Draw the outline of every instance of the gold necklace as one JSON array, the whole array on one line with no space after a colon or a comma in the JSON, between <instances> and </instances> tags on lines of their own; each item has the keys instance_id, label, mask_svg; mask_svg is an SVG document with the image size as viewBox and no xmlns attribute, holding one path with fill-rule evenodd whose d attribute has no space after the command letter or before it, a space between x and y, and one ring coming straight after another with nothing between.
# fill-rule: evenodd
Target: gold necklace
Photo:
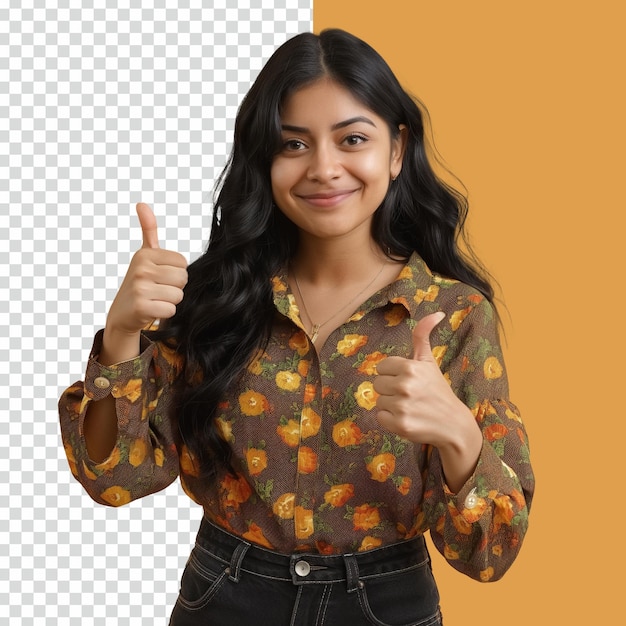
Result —
<instances>
[{"instance_id":1,"label":"gold necklace","mask_svg":"<svg viewBox=\"0 0 626 626\"><path fill-rule=\"evenodd\" d=\"M320 329L326 324L333 319L349 306L371 286L378 278L381 274L387 262L383 262L383 264L378 272L370 282L362 289L348 302L344 305L331 316L324 321L318 324L314 323L307 309L306 304L301 291L295 270L292 268L292 273L297 291L305 313L311 322L310 339L313 344L314 344L318 336Z\"/></svg>"}]
</instances>

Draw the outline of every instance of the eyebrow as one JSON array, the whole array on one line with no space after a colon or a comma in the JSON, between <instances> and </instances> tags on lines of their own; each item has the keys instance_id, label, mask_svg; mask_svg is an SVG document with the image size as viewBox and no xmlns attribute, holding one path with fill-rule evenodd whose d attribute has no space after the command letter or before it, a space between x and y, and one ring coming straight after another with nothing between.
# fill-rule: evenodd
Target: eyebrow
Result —
<instances>
[{"instance_id":1,"label":"eyebrow","mask_svg":"<svg viewBox=\"0 0 626 626\"><path fill-rule=\"evenodd\" d=\"M376 128L376 126L372 120L364 116L357 116L352 118L342 121L332 125L331 130L333 131L344 128L353 124L360 122L366 123ZM282 130L301 133L311 133L309 128L284 124L281 126Z\"/></svg>"}]
</instances>

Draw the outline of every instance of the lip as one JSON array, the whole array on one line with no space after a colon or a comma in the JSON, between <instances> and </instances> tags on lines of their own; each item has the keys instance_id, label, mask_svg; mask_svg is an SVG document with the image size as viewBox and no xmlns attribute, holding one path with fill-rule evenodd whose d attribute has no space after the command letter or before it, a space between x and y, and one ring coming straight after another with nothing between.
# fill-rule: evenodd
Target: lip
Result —
<instances>
[{"instance_id":1,"label":"lip","mask_svg":"<svg viewBox=\"0 0 626 626\"><path fill-rule=\"evenodd\" d=\"M344 189L340 190L332 190L319 192L311 194L298 194L298 197L315 206L322 207L329 207L334 206L340 203L345 199L355 193L356 189Z\"/></svg>"}]
</instances>

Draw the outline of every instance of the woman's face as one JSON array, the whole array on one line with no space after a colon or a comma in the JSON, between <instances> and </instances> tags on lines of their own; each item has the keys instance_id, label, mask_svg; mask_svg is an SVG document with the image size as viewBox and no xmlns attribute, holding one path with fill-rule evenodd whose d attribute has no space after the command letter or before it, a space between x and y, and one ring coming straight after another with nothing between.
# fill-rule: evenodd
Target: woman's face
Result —
<instances>
[{"instance_id":1,"label":"woman's face","mask_svg":"<svg viewBox=\"0 0 626 626\"><path fill-rule=\"evenodd\" d=\"M357 100L343 87L328 79L322 79L309 86L302 88L286 100L281 117L282 134L281 149L272 162L271 175L273 198L280 210L305 234L320 238L340 238L357 234L369 237L372 216L385 197L391 180L400 173L405 132L403 126L397 139L391 139L387 122Z\"/></svg>"}]
</instances>

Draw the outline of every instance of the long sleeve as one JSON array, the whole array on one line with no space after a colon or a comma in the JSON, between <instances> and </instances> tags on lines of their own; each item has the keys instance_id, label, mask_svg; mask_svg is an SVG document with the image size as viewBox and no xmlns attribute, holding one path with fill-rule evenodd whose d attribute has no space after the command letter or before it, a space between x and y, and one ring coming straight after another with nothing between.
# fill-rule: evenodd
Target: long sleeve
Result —
<instances>
[{"instance_id":1,"label":"long sleeve","mask_svg":"<svg viewBox=\"0 0 626 626\"><path fill-rule=\"evenodd\" d=\"M119 364L106 367L97 362L97 358L101 347L103 330L96 335L87 366L85 380L77 382L63 392L59 402L59 414L63 444L72 473L96 502L113 506L119 506L165 488L175 480L179 471L179 462L170 413L172 398L171 387L182 367L181 360L176 353L159 343L153 343L142 335L141 354L136 358ZM118 430L117 439L109 457L97 464L89 458L83 434L84 419L90 403L105 398L109 393L115 398Z\"/></svg>"},{"instance_id":2,"label":"long sleeve","mask_svg":"<svg viewBox=\"0 0 626 626\"><path fill-rule=\"evenodd\" d=\"M452 566L471 577L485 582L500 579L516 558L527 529L528 515L534 489L534 478L530 463L527 435L517 407L510 402L507 378L498 337L495 315L492 306L479 295L471 293L457 298L454 311L433 335L433 352L439 360L441 368L456 394L472 411L482 431L483 445L474 473L458 493L453 494L446 486L438 453L432 449L425 493L424 509L434 544Z\"/></svg>"}]
</instances>

